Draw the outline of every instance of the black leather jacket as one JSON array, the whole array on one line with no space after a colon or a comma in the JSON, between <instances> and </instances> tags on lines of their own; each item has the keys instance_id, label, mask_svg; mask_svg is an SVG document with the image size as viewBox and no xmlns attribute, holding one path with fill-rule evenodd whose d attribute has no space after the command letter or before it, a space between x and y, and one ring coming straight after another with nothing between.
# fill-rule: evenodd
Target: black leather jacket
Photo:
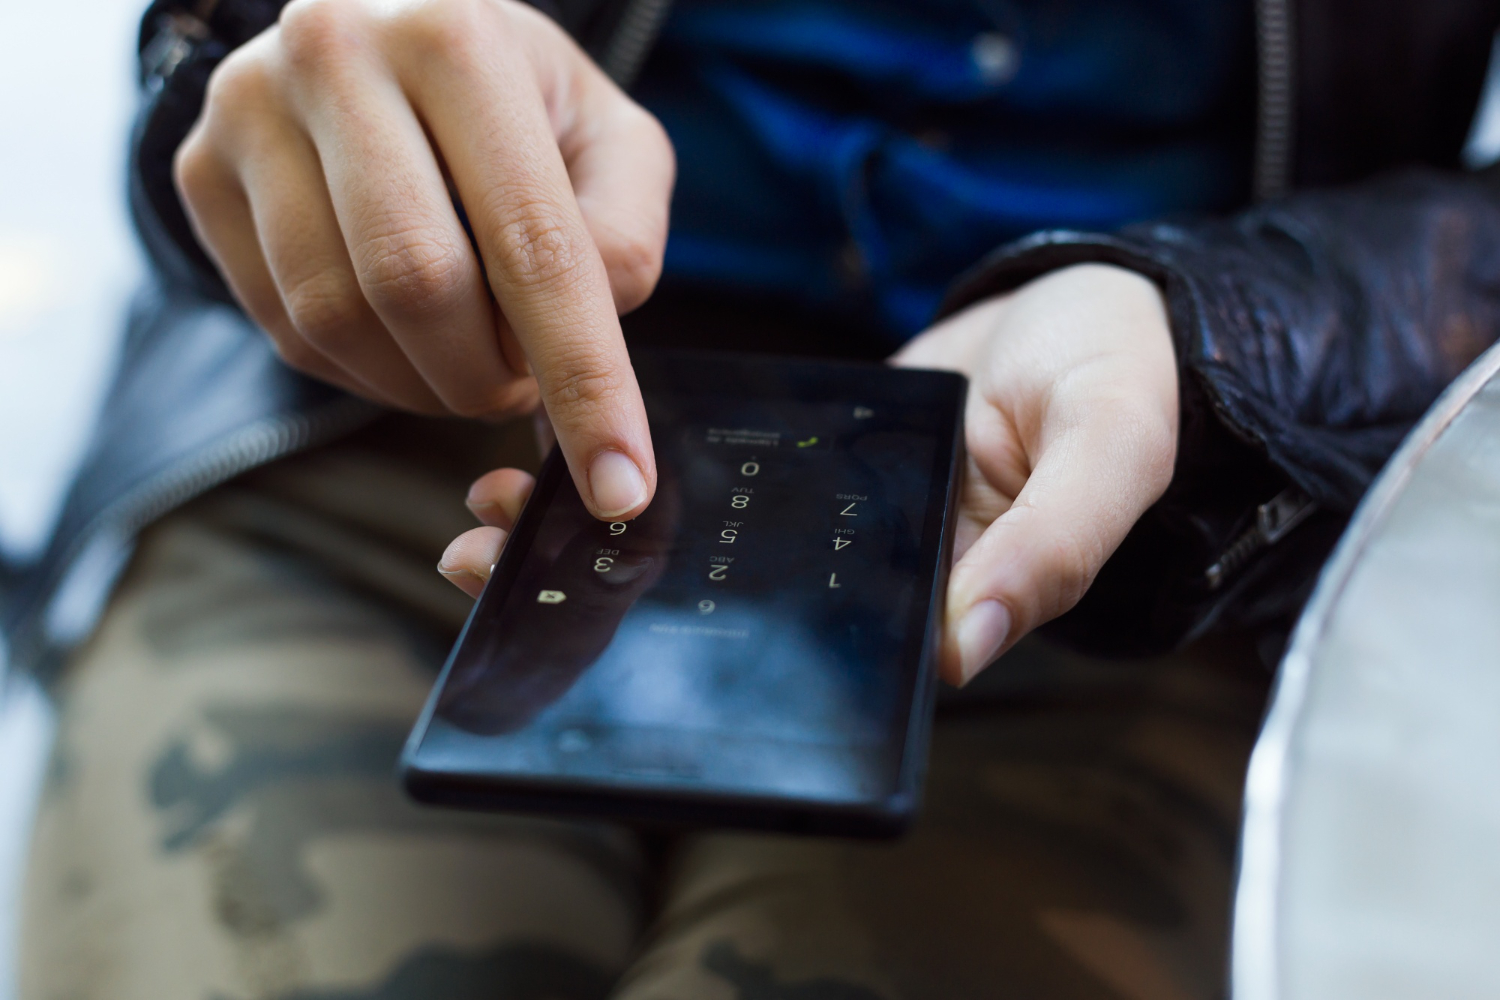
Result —
<instances>
[{"instance_id":1,"label":"black leather jacket","mask_svg":"<svg viewBox=\"0 0 1500 1000\"><path fill-rule=\"evenodd\" d=\"M1136 652L1171 646L1218 624L1253 625L1283 618L1298 606L1324 554L1375 473L1432 399L1500 332L1500 176L1460 171L1458 157L1478 99L1500 13L1496 0L1257 0L1260 80L1255 172L1258 204L1231 218L1159 222L1112 233L1045 232L1001 249L957 284L946 307L951 310L1069 262L1111 261L1146 272L1166 289L1182 372L1183 436L1174 484L1116 554L1079 608L1052 626L1073 642L1103 652ZM208 73L226 53L271 23L284 0L155 0L144 19L140 41L143 101L133 139L130 190L134 216L157 273L133 310L122 364L96 437L48 551L11 586L4 619L13 663L43 670L90 631L139 529L174 506L253 466L338 436L374 417L375 408L289 371L236 307L189 231L170 181L170 158L197 113ZM628 85L649 50L669 0L535 0L574 34L616 79Z\"/></svg>"}]
</instances>

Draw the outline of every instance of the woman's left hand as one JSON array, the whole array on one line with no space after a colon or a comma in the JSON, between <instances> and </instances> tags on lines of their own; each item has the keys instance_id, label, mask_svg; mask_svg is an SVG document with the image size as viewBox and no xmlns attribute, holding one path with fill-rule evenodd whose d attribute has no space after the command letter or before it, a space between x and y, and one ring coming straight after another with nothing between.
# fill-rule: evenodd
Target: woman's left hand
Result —
<instances>
[{"instance_id":1,"label":"woman's left hand","mask_svg":"<svg viewBox=\"0 0 1500 1000\"><path fill-rule=\"evenodd\" d=\"M1046 274L1010 294L979 303L947 319L913 340L892 359L896 365L960 371L971 380L965 420L967 463L946 612L940 673L949 683L965 684L1029 631L1073 607L1140 516L1162 495L1171 479L1176 455L1178 416L1177 368L1164 301L1155 284L1137 273L1109 265L1086 264Z\"/></svg>"}]
</instances>

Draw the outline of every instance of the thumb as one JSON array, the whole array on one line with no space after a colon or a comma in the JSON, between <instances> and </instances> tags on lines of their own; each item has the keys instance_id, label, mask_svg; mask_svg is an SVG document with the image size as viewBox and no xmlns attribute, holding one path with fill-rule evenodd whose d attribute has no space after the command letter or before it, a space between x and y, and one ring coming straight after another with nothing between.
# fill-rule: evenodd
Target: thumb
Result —
<instances>
[{"instance_id":1,"label":"thumb","mask_svg":"<svg viewBox=\"0 0 1500 1000\"><path fill-rule=\"evenodd\" d=\"M1073 607L1143 512L1161 495L1170 480L1175 447L1175 430L1159 411L1095 406L1083 420L1050 437L1025 484L1008 510L990 524L955 566L950 578L941 670L944 679L959 686L969 681L1026 633Z\"/></svg>"}]
</instances>

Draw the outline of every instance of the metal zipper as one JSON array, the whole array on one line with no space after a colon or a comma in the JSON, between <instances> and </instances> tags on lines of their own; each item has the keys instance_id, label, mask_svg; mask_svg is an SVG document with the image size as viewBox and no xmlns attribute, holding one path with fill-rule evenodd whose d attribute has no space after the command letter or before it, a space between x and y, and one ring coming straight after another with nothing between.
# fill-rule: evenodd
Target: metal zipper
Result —
<instances>
[{"instance_id":1,"label":"metal zipper","mask_svg":"<svg viewBox=\"0 0 1500 1000\"><path fill-rule=\"evenodd\" d=\"M1295 42L1292 14L1292 0L1256 0L1255 11L1257 24L1258 84L1257 129L1252 193L1258 202L1283 197L1289 191L1294 123L1294 105L1293 101Z\"/></svg>"},{"instance_id":2,"label":"metal zipper","mask_svg":"<svg viewBox=\"0 0 1500 1000\"><path fill-rule=\"evenodd\" d=\"M1204 573L1204 583L1209 591L1216 591L1242 568L1252 556L1278 542L1309 517L1317 508L1316 502L1296 487L1290 487L1257 508L1255 523L1232 542L1213 564Z\"/></svg>"},{"instance_id":3,"label":"metal zipper","mask_svg":"<svg viewBox=\"0 0 1500 1000\"><path fill-rule=\"evenodd\" d=\"M601 59L601 65L606 74L622 88L628 90L637 77L670 9L672 0L632 0L621 16L619 23Z\"/></svg>"},{"instance_id":4,"label":"metal zipper","mask_svg":"<svg viewBox=\"0 0 1500 1000\"><path fill-rule=\"evenodd\" d=\"M334 440L373 419L381 412L374 405L352 397L338 399L311 413L261 419L233 434L229 438L185 459L145 481L95 518L96 522L109 521L133 534L187 501L240 474L293 453Z\"/></svg>"},{"instance_id":5,"label":"metal zipper","mask_svg":"<svg viewBox=\"0 0 1500 1000\"><path fill-rule=\"evenodd\" d=\"M46 646L65 646L85 638L106 601L135 536L149 524L181 505L240 474L293 453L335 440L378 416L377 406L346 396L307 414L263 418L152 476L91 518L59 563L60 573L47 592L47 603L35 620L43 635L33 637L33 655ZM90 552L102 546L122 548L118 557ZM113 568L101 573L96 569L107 565Z\"/></svg>"}]
</instances>

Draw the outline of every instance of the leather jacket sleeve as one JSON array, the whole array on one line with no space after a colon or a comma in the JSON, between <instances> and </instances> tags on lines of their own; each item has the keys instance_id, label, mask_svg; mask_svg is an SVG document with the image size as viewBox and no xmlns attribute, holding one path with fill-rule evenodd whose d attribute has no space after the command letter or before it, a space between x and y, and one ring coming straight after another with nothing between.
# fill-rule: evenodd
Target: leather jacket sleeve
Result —
<instances>
[{"instance_id":1,"label":"leather jacket sleeve","mask_svg":"<svg viewBox=\"0 0 1500 1000\"><path fill-rule=\"evenodd\" d=\"M958 283L944 309L951 312L1058 267L1089 261L1114 263L1142 272L1159 282L1167 300L1180 367L1182 432L1172 486L1116 553L1079 607L1053 624L1053 633L1096 652L1135 653L1168 648L1218 625L1259 626L1299 609L1340 529L1379 469L1438 395L1500 332L1500 175L1412 169L1345 188L1304 193L1221 220L1164 221L1136 226L1108 235L1045 231L998 251Z\"/></svg>"},{"instance_id":2,"label":"leather jacket sleeve","mask_svg":"<svg viewBox=\"0 0 1500 1000\"><path fill-rule=\"evenodd\" d=\"M225 0L216 4L198 5L180 0L155 0L144 13L138 38L140 99L130 138L128 192L131 216L155 269L169 284L185 287L214 300L234 304L226 286L195 237L175 189L172 174L173 157L199 115L210 74L228 53L273 24L286 0ZM207 7L211 13L200 15L200 7Z\"/></svg>"}]
</instances>

